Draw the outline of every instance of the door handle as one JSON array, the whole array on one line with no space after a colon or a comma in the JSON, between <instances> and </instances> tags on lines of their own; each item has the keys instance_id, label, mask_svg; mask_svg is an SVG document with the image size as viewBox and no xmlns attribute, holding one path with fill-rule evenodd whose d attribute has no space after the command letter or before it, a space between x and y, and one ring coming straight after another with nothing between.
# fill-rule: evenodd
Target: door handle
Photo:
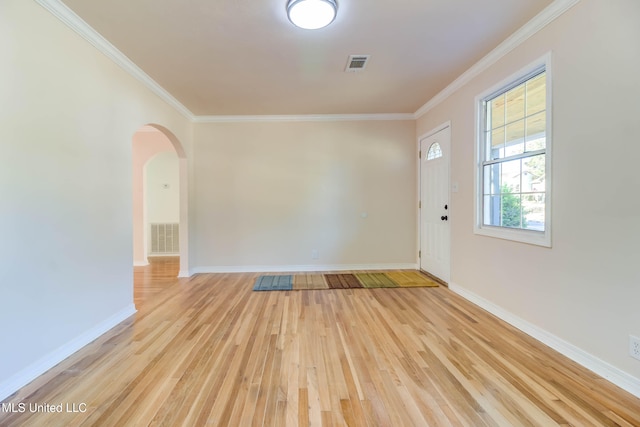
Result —
<instances>
[{"instance_id":1,"label":"door handle","mask_svg":"<svg viewBox=\"0 0 640 427\"><path fill-rule=\"evenodd\" d=\"M446 221L448 220L448 216L444 215L446 216L441 216L441 220Z\"/></svg>"}]
</instances>

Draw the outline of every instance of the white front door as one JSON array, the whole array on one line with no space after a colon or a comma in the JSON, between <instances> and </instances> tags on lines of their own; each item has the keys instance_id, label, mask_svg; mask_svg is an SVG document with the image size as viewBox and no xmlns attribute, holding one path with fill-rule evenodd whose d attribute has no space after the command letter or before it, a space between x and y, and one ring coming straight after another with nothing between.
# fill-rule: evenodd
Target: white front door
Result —
<instances>
[{"instance_id":1,"label":"white front door","mask_svg":"<svg viewBox=\"0 0 640 427\"><path fill-rule=\"evenodd\" d=\"M448 283L450 274L450 229L449 182L450 128L448 126L420 140L421 157L420 162L420 197L421 201L420 218L420 268Z\"/></svg>"}]
</instances>

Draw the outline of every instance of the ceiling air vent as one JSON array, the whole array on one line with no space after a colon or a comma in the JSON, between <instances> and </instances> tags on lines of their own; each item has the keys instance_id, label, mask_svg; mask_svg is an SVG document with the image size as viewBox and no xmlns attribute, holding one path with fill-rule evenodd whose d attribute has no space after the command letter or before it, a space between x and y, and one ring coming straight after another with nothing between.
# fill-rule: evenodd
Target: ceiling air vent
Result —
<instances>
[{"instance_id":1,"label":"ceiling air vent","mask_svg":"<svg viewBox=\"0 0 640 427\"><path fill-rule=\"evenodd\" d=\"M345 70L347 72L357 72L361 71L365 68L370 56L371 55L350 55L348 61L347 66Z\"/></svg>"}]
</instances>

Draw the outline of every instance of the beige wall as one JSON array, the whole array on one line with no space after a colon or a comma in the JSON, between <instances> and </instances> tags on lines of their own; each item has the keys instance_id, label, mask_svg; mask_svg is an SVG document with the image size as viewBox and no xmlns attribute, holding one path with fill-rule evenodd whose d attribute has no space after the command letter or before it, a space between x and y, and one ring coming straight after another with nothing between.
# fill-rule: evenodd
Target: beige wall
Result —
<instances>
[{"instance_id":1,"label":"beige wall","mask_svg":"<svg viewBox=\"0 0 640 427\"><path fill-rule=\"evenodd\" d=\"M640 379L640 362L628 356L628 335L640 336L640 206L638 169L640 124L640 50L637 45L640 38L640 3L635 0L583 0L562 16L417 121L418 136L448 119L452 124L452 156L451 181L459 183L459 193L452 193L452 282L623 371ZM553 110L553 159L552 249L473 235L474 167L474 97L548 52L552 52Z\"/></svg>"},{"instance_id":2,"label":"beige wall","mask_svg":"<svg viewBox=\"0 0 640 427\"><path fill-rule=\"evenodd\" d=\"M20 0L0 1L0 158L0 221L4 226L0 255L0 324L4 326L0 356L0 397L57 362L133 310L132 263L132 136L143 124L154 123L165 125L189 149L191 125L186 119L35 2Z\"/></svg>"},{"instance_id":3,"label":"beige wall","mask_svg":"<svg viewBox=\"0 0 640 427\"><path fill-rule=\"evenodd\" d=\"M147 220L148 224L159 223L179 223L180 218L179 213L179 181L178 158L175 152L170 151L156 154L146 165L145 182L146 204Z\"/></svg>"},{"instance_id":4,"label":"beige wall","mask_svg":"<svg viewBox=\"0 0 640 427\"><path fill-rule=\"evenodd\" d=\"M416 154L415 125L413 121L245 123L197 124L194 133L194 217L196 233L192 236L195 255L194 265L201 271L253 268L257 266L326 266L416 264ZM312 259L312 250L317 250L319 257Z\"/></svg>"}]
</instances>

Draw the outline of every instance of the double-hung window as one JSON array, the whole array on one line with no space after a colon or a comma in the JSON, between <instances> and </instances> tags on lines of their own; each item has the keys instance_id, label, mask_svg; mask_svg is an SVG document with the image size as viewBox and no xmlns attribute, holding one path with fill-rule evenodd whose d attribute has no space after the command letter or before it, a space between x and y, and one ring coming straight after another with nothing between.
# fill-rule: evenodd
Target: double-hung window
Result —
<instances>
[{"instance_id":1,"label":"double-hung window","mask_svg":"<svg viewBox=\"0 0 640 427\"><path fill-rule=\"evenodd\" d=\"M479 234L550 247L550 146L551 142L550 127L550 78L549 59L545 57L516 76L477 97L477 187L475 232Z\"/></svg>"}]
</instances>

